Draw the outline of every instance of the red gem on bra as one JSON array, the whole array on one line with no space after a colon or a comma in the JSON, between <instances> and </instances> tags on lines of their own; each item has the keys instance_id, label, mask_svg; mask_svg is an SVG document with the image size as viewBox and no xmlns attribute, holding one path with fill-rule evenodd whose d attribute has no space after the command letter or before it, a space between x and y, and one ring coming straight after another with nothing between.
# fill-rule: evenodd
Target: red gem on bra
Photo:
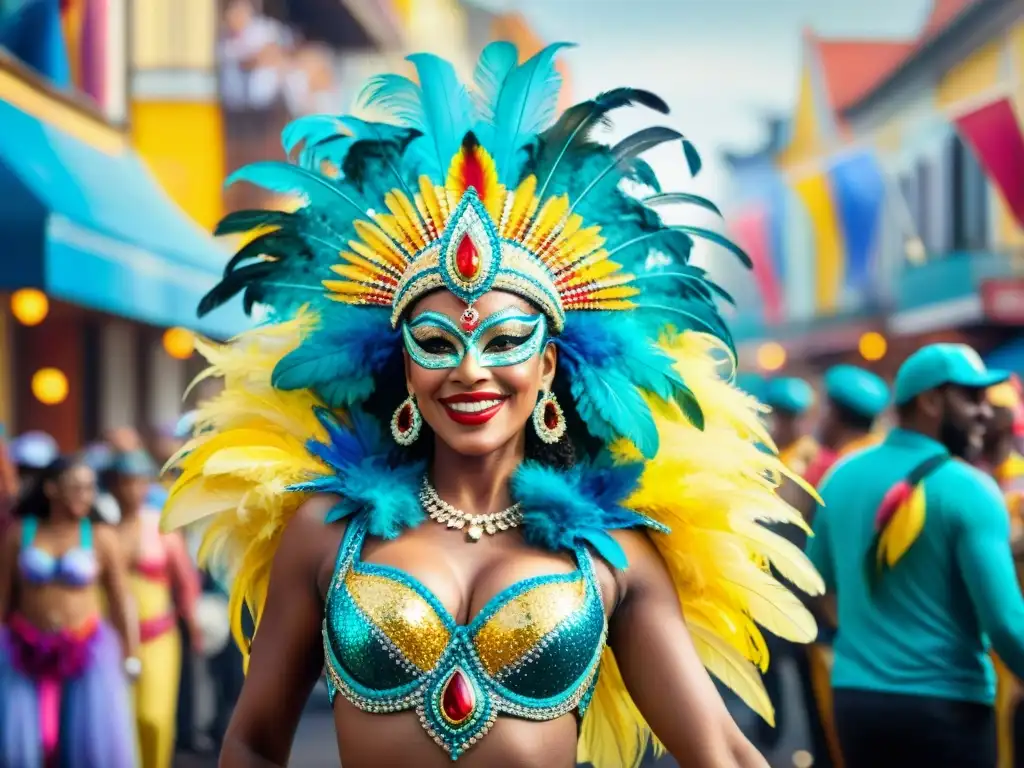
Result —
<instances>
[{"instance_id":1,"label":"red gem on bra","mask_svg":"<svg viewBox=\"0 0 1024 768\"><path fill-rule=\"evenodd\" d=\"M453 725L458 725L466 721L473 713L476 707L475 694L472 685L461 670L455 669L442 689L441 700L441 709L446 719Z\"/></svg>"}]
</instances>

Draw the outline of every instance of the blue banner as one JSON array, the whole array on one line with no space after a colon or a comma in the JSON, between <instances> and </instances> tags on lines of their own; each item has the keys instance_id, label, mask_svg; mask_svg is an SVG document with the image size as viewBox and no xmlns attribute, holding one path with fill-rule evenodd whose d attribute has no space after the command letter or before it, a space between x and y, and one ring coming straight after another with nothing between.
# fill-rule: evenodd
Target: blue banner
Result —
<instances>
[{"instance_id":1,"label":"blue banner","mask_svg":"<svg viewBox=\"0 0 1024 768\"><path fill-rule=\"evenodd\" d=\"M885 185L881 167L873 151L864 150L842 157L832 166L828 173L835 209L837 213L845 242L846 261L845 270L847 287L857 291L867 289L871 276L871 264L885 193Z\"/></svg>"},{"instance_id":2,"label":"blue banner","mask_svg":"<svg viewBox=\"0 0 1024 768\"><path fill-rule=\"evenodd\" d=\"M60 13L59 0L25 0L22 6L1 16L0 21L0 45L25 64L54 83L58 88L68 88L71 84L70 69Z\"/></svg>"}]
</instances>

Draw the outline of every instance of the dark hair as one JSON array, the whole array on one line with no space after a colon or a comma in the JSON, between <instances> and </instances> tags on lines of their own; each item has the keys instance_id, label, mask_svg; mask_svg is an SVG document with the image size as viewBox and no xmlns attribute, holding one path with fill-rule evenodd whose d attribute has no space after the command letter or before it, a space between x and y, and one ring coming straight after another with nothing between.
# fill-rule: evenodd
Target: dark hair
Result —
<instances>
[{"instance_id":1,"label":"dark hair","mask_svg":"<svg viewBox=\"0 0 1024 768\"><path fill-rule=\"evenodd\" d=\"M874 418L855 411L847 406L832 399L831 403L832 409L838 422L842 425L850 429L867 432L872 429L874 422Z\"/></svg>"},{"instance_id":2,"label":"dark hair","mask_svg":"<svg viewBox=\"0 0 1024 768\"><path fill-rule=\"evenodd\" d=\"M577 412L567 376L559 368L552 386L552 394L557 398L567 424L566 433L559 442L552 444L542 442L530 424L526 428L526 459L558 469L569 469L583 457L596 455L602 444L590 436L583 421ZM377 385L365 404L365 410L385 424L389 423L395 410L407 396L402 356L399 349L376 380ZM424 423L420 437L413 445L403 450L403 459L431 461L434 447L434 434L430 426Z\"/></svg>"},{"instance_id":3,"label":"dark hair","mask_svg":"<svg viewBox=\"0 0 1024 768\"><path fill-rule=\"evenodd\" d=\"M32 482L12 509L12 515L17 518L25 518L32 517L44 520L49 517L51 509L51 503L45 491L46 484L57 480L74 467L80 466L85 464L81 456L75 455L59 456L44 468L38 471Z\"/></svg>"}]
</instances>

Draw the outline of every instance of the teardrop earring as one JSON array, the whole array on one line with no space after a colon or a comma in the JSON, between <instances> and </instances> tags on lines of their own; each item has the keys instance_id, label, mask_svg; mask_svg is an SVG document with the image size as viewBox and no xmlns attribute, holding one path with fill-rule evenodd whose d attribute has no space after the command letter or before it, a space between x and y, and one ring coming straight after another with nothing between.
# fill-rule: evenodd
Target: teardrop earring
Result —
<instances>
[{"instance_id":1,"label":"teardrop earring","mask_svg":"<svg viewBox=\"0 0 1024 768\"><path fill-rule=\"evenodd\" d=\"M539 439L548 444L553 444L559 442L566 432L566 424L563 412L554 394L549 391L543 392L532 413L532 422Z\"/></svg>"},{"instance_id":2,"label":"teardrop earring","mask_svg":"<svg viewBox=\"0 0 1024 768\"><path fill-rule=\"evenodd\" d=\"M415 400L414 396L410 394L400 405L393 414L391 421L391 430L392 436L396 443L404 447L412 445L419 437L422 427L422 417Z\"/></svg>"}]
</instances>

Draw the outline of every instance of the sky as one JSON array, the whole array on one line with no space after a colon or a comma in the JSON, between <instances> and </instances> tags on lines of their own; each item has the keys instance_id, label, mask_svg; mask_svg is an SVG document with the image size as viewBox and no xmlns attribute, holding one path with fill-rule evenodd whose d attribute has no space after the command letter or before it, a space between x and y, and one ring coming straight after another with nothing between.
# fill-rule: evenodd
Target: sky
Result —
<instances>
[{"instance_id":1,"label":"sky","mask_svg":"<svg viewBox=\"0 0 1024 768\"><path fill-rule=\"evenodd\" d=\"M726 191L728 178L719 158L723 150L743 151L756 149L765 138L765 118L769 115L789 116L795 102L802 50L801 31L806 25L826 37L906 39L921 29L932 0L470 0L473 4L499 12L518 11L524 14L538 34L548 41L571 41L579 46L563 54L570 65L574 100L582 100L605 89L626 85L645 88L661 95L673 110L667 119L635 109L616 112L612 138L651 124L652 117L684 133L699 148L706 166L696 181L688 178L681 153L674 146L654 150L649 158L667 190L696 191L720 201Z\"/></svg>"}]
</instances>

